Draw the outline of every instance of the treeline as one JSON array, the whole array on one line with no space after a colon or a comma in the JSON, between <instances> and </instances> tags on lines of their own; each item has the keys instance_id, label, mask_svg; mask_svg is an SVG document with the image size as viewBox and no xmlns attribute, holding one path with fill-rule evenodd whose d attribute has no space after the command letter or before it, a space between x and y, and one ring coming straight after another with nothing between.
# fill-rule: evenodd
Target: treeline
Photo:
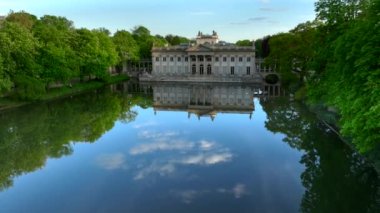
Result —
<instances>
[{"instance_id":1,"label":"treeline","mask_svg":"<svg viewBox=\"0 0 380 213\"><path fill-rule=\"evenodd\" d=\"M302 23L287 33L281 33L269 37L269 54L265 61L270 64L276 64L277 70L280 74L282 82L291 92L295 93L295 97L316 104L322 104L336 109L340 116L340 122L341 132L348 137L352 137L353 141L361 151L368 151L379 145L380 139L380 26L380 0L320 0L315 3L316 19L311 22Z\"/></svg>"},{"instance_id":2,"label":"treeline","mask_svg":"<svg viewBox=\"0 0 380 213\"><path fill-rule=\"evenodd\" d=\"M47 15L40 18L22 11L23 12L11 12L4 20L0 21L0 97L12 91L15 96L21 99L38 99L49 87L53 83L69 84L73 79L95 78L106 82L109 77L109 67L121 64L123 60L136 60L150 58L152 45L161 46L168 44L178 44L189 40L179 36L169 35L165 37L158 35L153 36L147 28L142 26L137 26L130 32L123 30L117 31L113 36L108 30L103 28L91 30L83 28L75 28L73 22L63 17Z\"/></svg>"}]
</instances>

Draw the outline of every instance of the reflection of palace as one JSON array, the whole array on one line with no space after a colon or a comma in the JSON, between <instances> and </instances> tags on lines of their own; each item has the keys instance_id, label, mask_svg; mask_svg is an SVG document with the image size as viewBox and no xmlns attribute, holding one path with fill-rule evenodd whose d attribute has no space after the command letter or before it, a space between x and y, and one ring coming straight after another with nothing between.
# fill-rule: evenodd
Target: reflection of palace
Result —
<instances>
[{"instance_id":1,"label":"reflection of palace","mask_svg":"<svg viewBox=\"0 0 380 213\"><path fill-rule=\"evenodd\" d=\"M161 84L159 85L154 85L153 87L154 107L155 111L175 110L182 111L187 111L189 118L193 113L199 118L203 116L208 116L213 120L218 112L225 113L249 114L250 119L254 110L253 98L255 90L253 87L237 85L223 85L217 84L213 85L201 84Z\"/></svg>"},{"instance_id":2,"label":"reflection of palace","mask_svg":"<svg viewBox=\"0 0 380 213\"><path fill-rule=\"evenodd\" d=\"M256 71L255 56L255 45L242 47L224 42L220 42L216 31L211 35L205 35L199 32L195 44L183 44L175 46L156 48L152 48L152 54L153 70L151 75L140 76L140 80L161 81L184 81L207 82L261 82L261 75Z\"/></svg>"}]
</instances>

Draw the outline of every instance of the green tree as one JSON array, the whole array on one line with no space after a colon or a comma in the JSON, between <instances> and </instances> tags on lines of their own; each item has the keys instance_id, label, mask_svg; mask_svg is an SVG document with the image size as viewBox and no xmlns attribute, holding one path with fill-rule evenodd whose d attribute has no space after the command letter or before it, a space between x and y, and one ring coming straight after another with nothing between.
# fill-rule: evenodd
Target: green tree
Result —
<instances>
[{"instance_id":1,"label":"green tree","mask_svg":"<svg viewBox=\"0 0 380 213\"><path fill-rule=\"evenodd\" d=\"M265 61L273 66L271 67L276 67L276 71L280 73L282 82L284 86L289 88L290 85L295 84L294 88L289 90L296 91L300 85L302 87L305 82L311 73L311 63L314 57L313 42L315 39L316 31L318 24L315 22L306 22L299 25L288 33L281 33L271 37L270 42L271 52Z\"/></svg>"},{"instance_id":2,"label":"green tree","mask_svg":"<svg viewBox=\"0 0 380 213\"><path fill-rule=\"evenodd\" d=\"M165 36L165 39L169 44L174 46L175 45L180 45L182 43L188 43L191 41L188 38L184 37L183 37L176 35L175 35L170 34Z\"/></svg>"},{"instance_id":3,"label":"green tree","mask_svg":"<svg viewBox=\"0 0 380 213\"><path fill-rule=\"evenodd\" d=\"M96 69L93 70L93 74L98 78L102 79L106 79L109 75L108 69L112 66L116 65L116 64L118 60L118 56L115 45L114 44L108 34L107 31L101 29L99 30L93 30L98 42L96 63L97 61Z\"/></svg>"},{"instance_id":4,"label":"green tree","mask_svg":"<svg viewBox=\"0 0 380 213\"><path fill-rule=\"evenodd\" d=\"M122 31L118 31L113 35L112 40L115 45L119 58L119 63L120 63L126 60L130 60L137 61L139 58L139 48L131 33L125 30L120 30Z\"/></svg>"},{"instance_id":5,"label":"green tree","mask_svg":"<svg viewBox=\"0 0 380 213\"><path fill-rule=\"evenodd\" d=\"M245 40L238 40L236 43L237 46L252 46L253 45L252 41L251 41L247 39Z\"/></svg>"},{"instance_id":6,"label":"green tree","mask_svg":"<svg viewBox=\"0 0 380 213\"><path fill-rule=\"evenodd\" d=\"M111 39L104 30L95 30L91 31L86 29L78 29L76 35L74 49L79 60L79 67L81 79L85 76L94 76L99 79L106 80L109 76L108 68L116 64L117 62L117 54L116 49Z\"/></svg>"},{"instance_id":7,"label":"green tree","mask_svg":"<svg viewBox=\"0 0 380 213\"><path fill-rule=\"evenodd\" d=\"M5 73L3 67L3 60L0 53L0 95L1 95L3 91L9 91L13 84L10 78L10 76Z\"/></svg>"},{"instance_id":8,"label":"green tree","mask_svg":"<svg viewBox=\"0 0 380 213\"><path fill-rule=\"evenodd\" d=\"M324 34L327 39L318 43L320 47L315 61L316 66L314 66L316 73L309 84L309 96L313 102L322 101L337 108L341 116L341 128L343 134L352 138L357 147L363 152L368 151L377 146L380 139L380 125L378 121L380 118L380 63L379 61L380 49L375 47L380 43L380 27L378 24L378 15L380 11L380 0L356 2L342 1L338 6L329 1L321 1L317 3L325 7L317 8L318 17L322 18L326 25L320 28L320 34ZM335 29L341 34L328 33Z\"/></svg>"},{"instance_id":9,"label":"green tree","mask_svg":"<svg viewBox=\"0 0 380 213\"><path fill-rule=\"evenodd\" d=\"M63 17L50 16L46 15L39 20L33 30L35 35L40 42L39 55L38 60L42 69L41 76L46 83L61 81L66 82L79 75L79 71L77 68L77 62L74 51L72 47L72 43L74 38L75 30L72 22Z\"/></svg>"},{"instance_id":10,"label":"green tree","mask_svg":"<svg viewBox=\"0 0 380 213\"><path fill-rule=\"evenodd\" d=\"M2 86L5 91L10 90L10 80L16 88L16 93L21 92L23 93L20 97L27 99L34 99L36 98L46 91L39 89L44 86L40 78L40 71L39 66L36 62L36 58L38 53L39 42L34 37L30 31L17 23L14 23L6 21L0 30L0 54L2 58L2 77L3 75ZM29 88L30 91L26 94L24 94L25 88Z\"/></svg>"},{"instance_id":11,"label":"green tree","mask_svg":"<svg viewBox=\"0 0 380 213\"><path fill-rule=\"evenodd\" d=\"M6 18L6 21L14 23L17 23L30 31L31 31L37 21L37 17L24 11L17 12L13 12L13 11L9 13Z\"/></svg>"},{"instance_id":12,"label":"green tree","mask_svg":"<svg viewBox=\"0 0 380 213\"><path fill-rule=\"evenodd\" d=\"M149 30L145 27L141 26L137 26L132 30L132 34L137 43L139 47L139 57L140 59L144 59L151 58L151 49L153 46L153 40Z\"/></svg>"}]
</instances>

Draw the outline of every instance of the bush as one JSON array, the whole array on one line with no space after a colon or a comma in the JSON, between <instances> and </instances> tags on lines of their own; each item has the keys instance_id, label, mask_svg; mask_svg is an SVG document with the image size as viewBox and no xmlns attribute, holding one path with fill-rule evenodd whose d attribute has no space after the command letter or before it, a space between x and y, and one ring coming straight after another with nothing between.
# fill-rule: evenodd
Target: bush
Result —
<instances>
[{"instance_id":1,"label":"bush","mask_svg":"<svg viewBox=\"0 0 380 213\"><path fill-rule=\"evenodd\" d=\"M37 79L28 76L22 75L23 76L18 76L14 78L15 88L15 94L14 92L15 97L16 97L21 100L36 100L40 99L42 95L46 93L45 86L45 84Z\"/></svg>"},{"instance_id":2,"label":"bush","mask_svg":"<svg viewBox=\"0 0 380 213\"><path fill-rule=\"evenodd\" d=\"M301 101L306 99L307 93L307 91L306 86L304 86L300 88L296 91L295 96L295 100Z\"/></svg>"}]
</instances>

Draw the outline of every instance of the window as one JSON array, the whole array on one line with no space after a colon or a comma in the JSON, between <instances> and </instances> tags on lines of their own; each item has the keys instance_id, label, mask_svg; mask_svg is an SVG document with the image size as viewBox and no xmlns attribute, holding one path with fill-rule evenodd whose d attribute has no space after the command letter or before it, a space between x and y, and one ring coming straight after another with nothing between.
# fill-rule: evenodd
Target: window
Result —
<instances>
[{"instance_id":1,"label":"window","mask_svg":"<svg viewBox=\"0 0 380 213\"><path fill-rule=\"evenodd\" d=\"M163 61L166 61L166 57L163 57Z\"/></svg>"},{"instance_id":2,"label":"window","mask_svg":"<svg viewBox=\"0 0 380 213\"><path fill-rule=\"evenodd\" d=\"M179 57L177 59L179 63L181 61L181 57Z\"/></svg>"},{"instance_id":3,"label":"window","mask_svg":"<svg viewBox=\"0 0 380 213\"><path fill-rule=\"evenodd\" d=\"M204 73L204 67L202 63L200 66L200 75L203 75Z\"/></svg>"},{"instance_id":4,"label":"window","mask_svg":"<svg viewBox=\"0 0 380 213\"><path fill-rule=\"evenodd\" d=\"M215 57L215 61L218 62L219 61L219 57Z\"/></svg>"},{"instance_id":5,"label":"window","mask_svg":"<svg viewBox=\"0 0 380 213\"><path fill-rule=\"evenodd\" d=\"M185 61L187 62L188 61L188 57L185 57Z\"/></svg>"},{"instance_id":6,"label":"window","mask_svg":"<svg viewBox=\"0 0 380 213\"><path fill-rule=\"evenodd\" d=\"M208 65L207 66L207 75L211 75L212 68L210 64Z\"/></svg>"},{"instance_id":7,"label":"window","mask_svg":"<svg viewBox=\"0 0 380 213\"><path fill-rule=\"evenodd\" d=\"M192 74L195 75L196 73L196 65L194 63L192 66Z\"/></svg>"},{"instance_id":8,"label":"window","mask_svg":"<svg viewBox=\"0 0 380 213\"><path fill-rule=\"evenodd\" d=\"M234 76L234 70L235 70L233 66L232 66L230 70L232 76L233 74Z\"/></svg>"},{"instance_id":9,"label":"window","mask_svg":"<svg viewBox=\"0 0 380 213\"><path fill-rule=\"evenodd\" d=\"M251 57L247 57L247 62L250 62L251 61Z\"/></svg>"},{"instance_id":10,"label":"window","mask_svg":"<svg viewBox=\"0 0 380 213\"><path fill-rule=\"evenodd\" d=\"M247 75L250 75L250 67L246 67L246 71Z\"/></svg>"},{"instance_id":11,"label":"window","mask_svg":"<svg viewBox=\"0 0 380 213\"><path fill-rule=\"evenodd\" d=\"M156 61L159 61L159 57L156 57Z\"/></svg>"},{"instance_id":12,"label":"window","mask_svg":"<svg viewBox=\"0 0 380 213\"><path fill-rule=\"evenodd\" d=\"M199 61L203 62L204 60L203 56L199 56Z\"/></svg>"},{"instance_id":13,"label":"window","mask_svg":"<svg viewBox=\"0 0 380 213\"><path fill-rule=\"evenodd\" d=\"M207 56L209 57L206 57L207 62L211 62L211 56Z\"/></svg>"},{"instance_id":14,"label":"window","mask_svg":"<svg viewBox=\"0 0 380 213\"><path fill-rule=\"evenodd\" d=\"M239 62L242 62L243 60L243 58L241 57L239 57Z\"/></svg>"},{"instance_id":15,"label":"window","mask_svg":"<svg viewBox=\"0 0 380 213\"><path fill-rule=\"evenodd\" d=\"M223 57L223 62L226 62L227 60L227 58L225 57Z\"/></svg>"},{"instance_id":16,"label":"window","mask_svg":"<svg viewBox=\"0 0 380 213\"><path fill-rule=\"evenodd\" d=\"M170 61L173 61L174 60L173 57L170 57Z\"/></svg>"},{"instance_id":17,"label":"window","mask_svg":"<svg viewBox=\"0 0 380 213\"><path fill-rule=\"evenodd\" d=\"M195 56L191 56L191 61L194 62L196 61L196 57Z\"/></svg>"},{"instance_id":18,"label":"window","mask_svg":"<svg viewBox=\"0 0 380 213\"><path fill-rule=\"evenodd\" d=\"M235 60L235 58L233 57L231 57L231 62L234 62Z\"/></svg>"}]
</instances>

